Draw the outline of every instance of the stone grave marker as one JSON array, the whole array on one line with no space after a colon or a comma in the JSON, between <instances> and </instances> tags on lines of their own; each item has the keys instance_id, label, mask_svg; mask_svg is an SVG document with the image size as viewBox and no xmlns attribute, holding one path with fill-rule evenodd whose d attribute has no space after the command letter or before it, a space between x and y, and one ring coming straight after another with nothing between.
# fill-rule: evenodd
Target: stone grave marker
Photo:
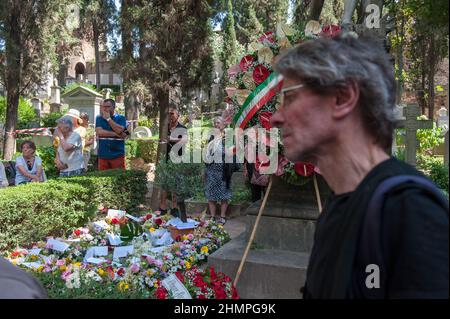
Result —
<instances>
[{"instance_id":1,"label":"stone grave marker","mask_svg":"<svg viewBox=\"0 0 450 319\"><path fill-rule=\"evenodd\" d=\"M417 138L416 133L418 129L429 129L433 128L433 122L430 120L417 120L417 117L420 116L420 110L418 105L414 104L409 104L404 108L404 112L406 119L398 121L397 128L406 128L406 156L405 158L407 163L413 166L416 166L416 151L418 147L418 142Z\"/></svg>"}]
</instances>

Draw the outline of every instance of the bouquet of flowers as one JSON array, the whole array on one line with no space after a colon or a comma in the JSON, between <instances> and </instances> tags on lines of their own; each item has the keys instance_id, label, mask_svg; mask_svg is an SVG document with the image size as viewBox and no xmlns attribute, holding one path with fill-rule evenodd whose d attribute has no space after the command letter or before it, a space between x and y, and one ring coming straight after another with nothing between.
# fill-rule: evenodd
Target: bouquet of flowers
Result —
<instances>
[{"instance_id":1,"label":"bouquet of flowers","mask_svg":"<svg viewBox=\"0 0 450 319\"><path fill-rule=\"evenodd\" d=\"M196 267L184 272L176 272L175 274L179 280L183 283L193 298L198 299L239 299L237 291L233 285L230 278L221 272L216 273L213 267L209 267L203 271ZM154 294L157 299L166 299L171 298L170 293L158 282L158 287L155 291Z\"/></svg>"},{"instance_id":2,"label":"bouquet of flowers","mask_svg":"<svg viewBox=\"0 0 450 319\"><path fill-rule=\"evenodd\" d=\"M279 94L282 84L282 77L274 72L273 67L276 56L286 50L301 42L320 37L330 37L339 33L342 29L336 25L322 27L317 21L309 21L304 28L297 29L287 24L279 24L274 32L267 32L260 36L258 40L249 44L247 54L240 59L239 63L230 67L227 71L229 82L225 90L226 94L225 102L229 105L228 112L233 111L233 125L243 129L252 128L260 128L271 129L270 120L272 115L279 106ZM291 163L280 153L278 159L278 169L275 175L280 176L288 182L299 185L307 183L314 172L314 166L308 163ZM260 157L256 159L255 168L260 174L265 172L260 169L270 165L269 158ZM283 146L279 141L280 150Z\"/></svg>"}]
</instances>

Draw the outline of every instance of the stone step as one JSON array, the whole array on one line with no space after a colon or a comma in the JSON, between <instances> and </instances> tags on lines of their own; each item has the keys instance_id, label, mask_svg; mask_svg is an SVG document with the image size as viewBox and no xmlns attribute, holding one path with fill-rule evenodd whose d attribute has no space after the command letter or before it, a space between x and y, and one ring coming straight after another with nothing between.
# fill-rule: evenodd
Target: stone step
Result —
<instances>
[{"instance_id":1,"label":"stone step","mask_svg":"<svg viewBox=\"0 0 450 319\"><path fill-rule=\"evenodd\" d=\"M309 254L289 251L266 249L251 249L248 255L241 274L236 288L240 297L244 299L296 299L303 298L299 290L304 284L306 276L306 271L309 259ZM224 273L234 280L247 243L242 235L225 245L208 257L208 265L213 266L216 270Z\"/></svg>"}]
</instances>

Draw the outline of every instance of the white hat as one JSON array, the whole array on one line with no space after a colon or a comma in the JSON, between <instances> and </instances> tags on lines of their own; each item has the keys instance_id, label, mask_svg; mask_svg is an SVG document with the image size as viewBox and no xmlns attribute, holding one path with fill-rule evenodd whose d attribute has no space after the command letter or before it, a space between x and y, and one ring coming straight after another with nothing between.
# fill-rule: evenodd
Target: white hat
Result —
<instances>
[{"instance_id":1,"label":"white hat","mask_svg":"<svg viewBox=\"0 0 450 319\"><path fill-rule=\"evenodd\" d=\"M79 120L79 121L83 121L80 116L80 111L76 109L69 109L67 113L66 112L65 116L70 116Z\"/></svg>"}]
</instances>

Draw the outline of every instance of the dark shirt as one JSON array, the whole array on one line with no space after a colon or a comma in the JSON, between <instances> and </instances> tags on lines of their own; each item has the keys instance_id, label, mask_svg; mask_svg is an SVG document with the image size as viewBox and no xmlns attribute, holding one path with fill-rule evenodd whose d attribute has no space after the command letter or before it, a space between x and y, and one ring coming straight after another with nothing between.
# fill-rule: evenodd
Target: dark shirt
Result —
<instances>
[{"instance_id":1,"label":"dark shirt","mask_svg":"<svg viewBox=\"0 0 450 319\"><path fill-rule=\"evenodd\" d=\"M40 299L47 298L47 294L46 292L38 280L28 273L13 265L4 258L0 257L0 299Z\"/></svg>"},{"instance_id":2,"label":"dark shirt","mask_svg":"<svg viewBox=\"0 0 450 319\"><path fill-rule=\"evenodd\" d=\"M419 185L403 184L392 189L387 195L381 217L381 247L386 268L386 298L449 298L449 227L448 212L426 193ZM416 169L398 160L392 158L377 165L363 180L353 192L330 196L317 222L314 243L310 258L307 274L307 292L304 298L362 298L361 292L365 287L365 280L368 276L357 253L360 227L370 199L379 183L386 178L397 175L422 175Z\"/></svg>"},{"instance_id":3,"label":"dark shirt","mask_svg":"<svg viewBox=\"0 0 450 319\"><path fill-rule=\"evenodd\" d=\"M180 139L184 137L182 136L187 136L187 127L183 125L178 122L177 125L174 130L178 130L182 129L183 133L178 135L179 136L171 136L171 131L169 126L168 132L168 136L172 138L176 138ZM167 150L166 159L169 160L170 158L170 152L173 146L179 142L172 142L172 141L167 144ZM178 156L182 156L183 154L183 147L181 147L178 151Z\"/></svg>"},{"instance_id":4,"label":"dark shirt","mask_svg":"<svg viewBox=\"0 0 450 319\"><path fill-rule=\"evenodd\" d=\"M124 140L115 140L99 139L98 153L98 157L104 159L112 159L120 157L125 155L125 144ZM108 131L113 131L107 120L106 120L100 115L96 117L95 128L100 127ZM115 123L126 128L126 118L122 115L118 114L114 114L111 118Z\"/></svg>"}]
</instances>

